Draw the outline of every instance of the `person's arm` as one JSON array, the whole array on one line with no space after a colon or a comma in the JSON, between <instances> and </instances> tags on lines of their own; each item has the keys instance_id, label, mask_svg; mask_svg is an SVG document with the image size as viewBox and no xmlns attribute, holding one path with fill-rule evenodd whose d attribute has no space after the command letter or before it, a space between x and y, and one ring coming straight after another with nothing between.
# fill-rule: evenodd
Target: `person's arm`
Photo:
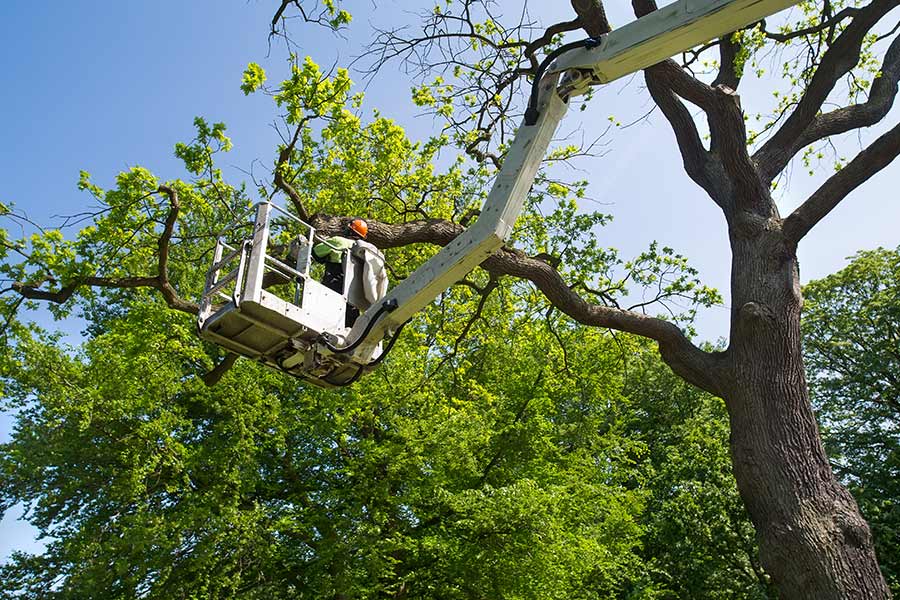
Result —
<instances>
[{"instance_id":1,"label":"person's arm","mask_svg":"<svg viewBox=\"0 0 900 600\"><path fill-rule=\"evenodd\" d=\"M313 248L313 259L320 263L340 263L344 252L352 246L352 240L337 236L335 236L316 244Z\"/></svg>"}]
</instances>

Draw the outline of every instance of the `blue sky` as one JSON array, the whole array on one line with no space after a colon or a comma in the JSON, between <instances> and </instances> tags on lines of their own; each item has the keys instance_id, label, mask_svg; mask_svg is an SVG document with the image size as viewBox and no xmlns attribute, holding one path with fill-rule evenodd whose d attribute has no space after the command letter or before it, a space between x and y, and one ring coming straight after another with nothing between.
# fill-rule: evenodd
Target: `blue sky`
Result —
<instances>
[{"instance_id":1,"label":"blue sky","mask_svg":"<svg viewBox=\"0 0 900 600\"><path fill-rule=\"evenodd\" d=\"M99 185L109 185L118 172L140 163L164 179L186 176L171 150L176 142L193 138L192 119L197 115L226 123L235 148L221 163L232 182L247 178L239 169L249 169L255 159L270 166L278 138L270 125L277 114L271 100L261 95L246 97L239 90L241 72L250 60L264 65L273 81L286 71L283 49L275 47L269 56L266 33L275 2L212 0L133 2L89 1L48 3L0 2L0 31L4 44L0 65L7 81L0 99L0 202L13 202L40 222L81 210L90 199L75 187L79 170L88 170ZM622 249L624 257L638 253L655 240L688 255L706 283L727 292L729 273L728 243L719 211L684 174L671 132L659 115L607 136L604 156L579 162L571 175L591 180L589 209L613 213L615 222L598 233L605 244ZM900 166L894 165L863 186L816 229L799 249L803 281L836 271L856 250L900 244L900 209L896 189ZM411 11L430 4L379 0L376 12L370 0L346 3L356 20L341 37L315 28L294 28L296 42L321 65L345 64L362 52L372 23L386 27L411 21ZM601 90L584 113L575 113L561 125L561 133L584 129L586 137L607 126L609 114L626 123L652 108L639 76ZM440 125L409 102L410 81L392 67L368 85L365 109L379 108L404 126L413 138L437 133ZM14 548L35 550L34 532L11 511L0 525L0 561ZM781 189L784 215L828 175L828 166L811 178L798 168ZM727 336L728 307L705 310L697 324L701 336L709 340ZM742 90L745 111L757 112L772 102L768 83L752 83ZM567 2L534 9L546 23L571 18ZM610 19L620 25L631 18L618 3L610 6ZM860 142L852 136L837 145L849 157ZM0 416L0 442L8 439L12 419ZM520 2L503 0L507 14L518 16ZM78 323L59 325L77 339ZM897 122L896 107L886 122Z\"/></svg>"}]
</instances>

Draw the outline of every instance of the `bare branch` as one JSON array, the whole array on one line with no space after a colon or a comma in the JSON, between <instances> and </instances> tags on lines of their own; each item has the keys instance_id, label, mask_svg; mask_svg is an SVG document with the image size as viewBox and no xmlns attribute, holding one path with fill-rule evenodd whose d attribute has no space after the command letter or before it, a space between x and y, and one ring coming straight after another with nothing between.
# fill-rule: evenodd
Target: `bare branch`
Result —
<instances>
[{"instance_id":1,"label":"bare branch","mask_svg":"<svg viewBox=\"0 0 900 600\"><path fill-rule=\"evenodd\" d=\"M151 277L106 278L90 276L82 278L72 283L66 285L55 291L43 290L39 289L39 285L16 282L11 285L12 289L26 299L48 301L60 304L65 303L80 286L108 288L120 288L124 289L145 287L158 288L158 278ZM48 278L40 283L52 283L56 280Z\"/></svg>"},{"instance_id":2,"label":"bare branch","mask_svg":"<svg viewBox=\"0 0 900 600\"><path fill-rule=\"evenodd\" d=\"M886 116L892 107L898 91L898 82L900 82L900 35L892 41L887 51L878 77L874 79L866 102L843 107L815 117L807 128L785 152L792 157L808 145L833 135L838 135L852 130L874 125Z\"/></svg>"},{"instance_id":3,"label":"bare branch","mask_svg":"<svg viewBox=\"0 0 900 600\"><path fill-rule=\"evenodd\" d=\"M492 13L492 0L465 0L453 10L430 11L422 13L423 23L421 32L411 34L405 27L378 31L363 60L371 61L365 72L372 77L389 62L397 60L402 68L423 79L432 73L444 75L452 72L455 83L441 100L452 103L458 110L454 115L442 115L448 122L447 127L469 155L479 162L490 161L497 168L501 160L496 147L504 142L505 120L513 115L521 87L526 77L534 75L540 62L539 55L558 35L585 27L582 17L553 24L543 30L528 20L524 10L518 23L508 27L502 27ZM585 6L585 14L592 24L599 22L596 6ZM483 17L500 30L485 30L480 21ZM473 130L479 134L474 142L469 136ZM596 0L587 0L586 5L596 4Z\"/></svg>"},{"instance_id":4,"label":"bare branch","mask_svg":"<svg viewBox=\"0 0 900 600\"><path fill-rule=\"evenodd\" d=\"M286 10L293 5L296 9L299 16L306 23L318 25L325 27L333 31L337 31L340 27L333 24L329 19L329 10L324 6L319 9L318 13L306 9L303 5L303 0L281 0L279 7L274 14L270 24L270 29L269 38L279 35L286 37L285 23L288 19L295 18L286 16ZM281 29L279 32L279 25L281 25Z\"/></svg>"},{"instance_id":5,"label":"bare branch","mask_svg":"<svg viewBox=\"0 0 900 600\"><path fill-rule=\"evenodd\" d=\"M796 244L823 218L831 212L849 193L892 162L900 152L900 125L896 125L886 133L878 138L844 167L827 180L799 207L785 219L784 226L785 239L790 243Z\"/></svg>"},{"instance_id":6,"label":"bare branch","mask_svg":"<svg viewBox=\"0 0 900 600\"><path fill-rule=\"evenodd\" d=\"M766 38L781 43L785 43L791 40L802 37L819 33L828 29L836 27L841 21L857 14L860 9L853 7L846 7L832 16L824 18L816 25L785 33L780 33L772 32L765 30L766 22L762 20L763 32Z\"/></svg>"},{"instance_id":7,"label":"bare branch","mask_svg":"<svg viewBox=\"0 0 900 600\"><path fill-rule=\"evenodd\" d=\"M858 63L862 45L866 35L884 15L900 4L900 0L875 0L860 9L846 27L828 47L796 107L781 126L753 156L764 182L768 185L786 166L793 156L797 142L816 118L825 101L841 77L850 72Z\"/></svg>"},{"instance_id":8,"label":"bare branch","mask_svg":"<svg viewBox=\"0 0 900 600\"><path fill-rule=\"evenodd\" d=\"M542 35L528 43L526 47L526 55L534 56L538 50L551 43L554 37L562 33L579 29L583 23L581 19L573 19L575 20L557 23L548 27ZM579 0L572 0L573 3Z\"/></svg>"}]
</instances>

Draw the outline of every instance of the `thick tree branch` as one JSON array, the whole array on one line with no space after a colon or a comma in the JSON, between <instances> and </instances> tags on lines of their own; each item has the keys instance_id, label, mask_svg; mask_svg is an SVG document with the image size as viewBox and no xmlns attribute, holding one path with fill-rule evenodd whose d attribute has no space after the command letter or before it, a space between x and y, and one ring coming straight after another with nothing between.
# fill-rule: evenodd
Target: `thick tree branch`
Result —
<instances>
[{"instance_id":1,"label":"thick tree branch","mask_svg":"<svg viewBox=\"0 0 900 600\"><path fill-rule=\"evenodd\" d=\"M156 278L156 286L159 290L170 307L185 312L196 314L200 310L196 303L188 302L180 298L169 280L168 269L168 263L170 243L180 208L179 197L175 189L165 185L159 185L158 191L167 195L169 199L170 209L165 221L163 231L158 241L158 272Z\"/></svg>"},{"instance_id":2,"label":"thick tree branch","mask_svg":"<svg viewBox=\"0 0 900 600\"><path fill-rule=\"evenodd\" d=\"M201 379L205 385L211 387L217 384L222 378L231 368L239 357L237 354L229 352L214 368L202 376Z\"/></svg>"},{"instance_id":3,"label":"thick tree branch","mask_svg":"<svg viewBox=\"0 0 900 600\"><path fill-rule=\"evenodd\" d=\"M591 37L596 38L612 30L606 15L602 0L571 0L572 7L578 16L578 21L580 25Z\"/></svg>"},{"instance_id":4,"label":"thick tree branch","mask_svg":"<svg viewBox=\"0 0 900 600\"><path fill-rule=\"evenodd\" d=\"M740 78L736 68L736 60L740 46L732 40L732 35L726 35L721 38L718 43L720 56L720 66L715 80L712 85L714 87L724 86L737 91L740 82Z\"/></svg>"},{"instance_id":5,"label":"thick tree branch","mask_svg":"<svg viewBox=\"0 0 900 600\"><path fill-rule=\"evenodd\" d=\"M277 34L277 29L279 22L282 18L286 9L294 0L282 0L280 6L276 11L272 19L271 24L270 37L271 37Z\"/></svg>"},{"instance_id":6,"label":"thick tree branch","mask_svg":"<svg viewBox=\"0 0 900 600\"><path fill-rule=\"evenodd\" d=\"M805 202L786 218L783 227L786 240L795 245L823 218L841 202L849 193L892 162L900 152L900 125L896 125L886 133L878 138L844 167L821 185Z\"/></svg>"},{"instance_id":7,"label":"thick tree branch","mask_svg":"<svg viewBox=\"0 0 900 600\"><path fill-rule=\"evenodd\" d=\"M150 287L157 288L157 277L106 278L100 277L84 277L75 282L67 284L56 291L45 290L39 289L38 285L15 282L11 286L13 290L25 298L32 300L50 301L59 304L65 303L80 286L130 289L128 288ZM56 280L47 277L46 282L52 283Z\"/></svg>"},{"instance_id":8,"label":"thick tree branch","mask_svg":"<svg viewBox=\"0 0 900 600\"><path fill-rule=\"evenodd\" d=\"M761 176L767 185L786 167L796 151L797 143L816 118L824 103L840 78L850 72L858 63L863 42L868 33L884 15L900 4L900 0L875 0L860 9L846 27L828 47L796 107L783 124L755 154L753 158L760 170Z\"/></svg>"},{"instance_id":9,"label":"thick tree branch","mask_svg":"<svg viewBox=\"0 0 900 600\"><path fill-rule=\"evenodd\" d=\"M635 16L639 18L658 9L655 0L632 0L632 5Z\"/></svg>"},{"instance_id":10,"label":"thick tree branch","mask_svg":"<svg viewBox=\"0 0 900 600\"><path fill-rule=\"evenodd\" d=\"M527 255L521 251L504 247L480 265L492 276L508 275L528 280L534 283L554 306L578 322L591 326L606 327L646 337L657 341L664 360L680 375L693 384L714 394L721 393L719 383L722 366L721 355L707 353L694 346L675 324L642 314L590 303L570 288L558 271L549 263ZM393 248L415 243L428 243L444 246L465 230L462 226L445 220L434 219L401 224L392 224L370 221L367 239L379 248ZM326 236L343 231L347 218L315 215L312 223L317 230Z\"/></svg>"},{"instance_id":11,"label":"thick tree branch","mask_svg":"<svg viewBox=\"0 0 900 600\"><path fill-rule=\"evenodd\" d=\"M771 209L767 188L760 179L746 149L746 130L738 95L733 90L723 85L713 88L689 75L674 60L666 60L645 70L649 83L652 79L654 88L651 92L667 104L664 94L666 89L701 108L707 114L711 137L710 154L717 160L706 163L707 173L698 182L729 216L735 209L740 208L767 215ZM698 170L696 142L690 141L690 135L683 120L685 112L666 105L667 117L673 116L676 120L672 128L678 127L682 131L679 143L685 142L689 151L685 166L694 181ZM736 189L741 194L735 195Z\"/></svg>"},{"instance_id":12,"label":"thick tree branch","mask_svg":"<svg viewBox=\"0 0 900 600\"><path fill-rule=\"evenodd\" d=\"M770 196L768 184L761 179L758 171L748 152L746 127L738 93L723 84L714 89L716 100L707 114L710 123L711 141L710 151L721 161L724 171L733 185L732 203L735 211L748 211L767 217L778 213Z\"/></svg>"},{"instance_id":13,"label":"thick tree branch","mask_svg":"<svg viewBox=\"0 0 900 600\"><path fill-rule=\"evenodd\" d=\"M279 153L275 168L274 179L274 185L280 190L287 195L301 220L309 222L310 216L300 195L292 185L285 178L285 173L288 167L291 156L307 119L303 119L301 123L296 127L294 134L290 142Z\"/></svg>"},{"instance_id":14,"label":"thick tree branch","mask_svg":"<svg viewBox=\"0 0 900 600\"><path fill-rule=\"evenodd\" d=\"M701 108L707 114L711 138L710 152L719 159L736 190L741 190L741 196L733 198L736 206L766 214L771 208L767 187L760 179L746 149L746 129L738 96L734 91L738 81L731 65L732 76L728 76L725 70L720 71L715 87L708 85L691 76L674 61L669 59L645 70L657 79L656 83L667 86L677 95ZM655 0L631 0L635 15L641 17L657 9ZM723 57L728 59L728 54L736 51L729 42L723 46ZM723 198L713 198L716 202L723 206ZM735 86L727 85L735 82Z\"/></svg>"},{"instance_id":15,"label":"thick tree branch","mask_svg":"<svg viewBox=\"0 0 900 600\"><path fill-rule=\"evenodd\" d=\"M673 129L682 158L685 170L691 179L706 191L723 209L728 208L722 204L727 201L727 194L722 194L720 189L725 182L711 178L709 170L711 158L700 137L693 117L688 109L672 90L651 68L645 71L646 84L651 96Z\"/></svg>"},{"instance_id":16,"label":"thick tree branch","mask_svg":"<svg viewBox=\"0 0 900 600\"><path fill-rule=\"evenodd\" d=\"M568 286L558 271L546 262L528 257L520 251L504 248L488 258L482 266L491 273L510 275L532 281L554 306L578 322L591 326L606 327L649 338L658 342L661 355L674 371L693 384L714 394L721 393L719 387L719 373L721 369L717 355L709 354L694 346L677 326L670 322L638 313L589 303Z\"/></svg>"}]
</instances>

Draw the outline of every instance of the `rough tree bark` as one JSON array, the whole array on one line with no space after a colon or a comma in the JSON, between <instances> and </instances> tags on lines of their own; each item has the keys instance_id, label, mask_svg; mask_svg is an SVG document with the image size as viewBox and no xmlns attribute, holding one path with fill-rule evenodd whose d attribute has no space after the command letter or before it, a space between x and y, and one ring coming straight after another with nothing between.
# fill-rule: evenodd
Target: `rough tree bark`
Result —
<instances>
[{"instance_id":1,"label":"rough tree bark","mask_svg":"<svg viewBox=\"0 0 900 600\"><path fill-rule=\"evenodd\" d=\"M787 219L781 219L768 185L802 147L834 133L870 125L885 115L897 92L900 44L896 38L886 53L882 72L867 102L822 114L823 103L839 79L858 62L863 37L898 2L877 0L859 10L823 54L817 70L795 110L752 158L747 154L746 129L735 91L741 79L734 67L735 48L730 38L720 41L721 70L712 87L697 81L671 60L646 70L648 89L672 127L688 174L724 212L732 251L731 288L732 313L730 343L715 378L730 415L733 468L738 487L757 532L762 563L784 598L890 598L890 593L878 567L871 534L852 496L835 478L825 453L809 400L801 351L800 322L802 303L796 248L802 237L853 189L891 162L900 151L900 138L895 129L877 139L843 170L831 177ZM703 109L710 127L710 146L705 149L683 99ZM652 0L632 0L638 17L656 8Z\"/></svg>"},{"instance_id":2,"label":"rough tree bark","mask_svg":"<svg viewBox=\"0 0 900 600\"><path fill-rule=\"evenodd\" d=\"M782 233L781 219L774 215L731 230L733 311L731 342L727 352L728 372L723 378L722 387L730 418L733 467L739 490L757 531L761 561L783 598L890 598L877 563L870 531L850 493L837 482L828 462L809 401L800 346L800 313L802 304L796 255Z\"/></svg>"}]
</instances>

